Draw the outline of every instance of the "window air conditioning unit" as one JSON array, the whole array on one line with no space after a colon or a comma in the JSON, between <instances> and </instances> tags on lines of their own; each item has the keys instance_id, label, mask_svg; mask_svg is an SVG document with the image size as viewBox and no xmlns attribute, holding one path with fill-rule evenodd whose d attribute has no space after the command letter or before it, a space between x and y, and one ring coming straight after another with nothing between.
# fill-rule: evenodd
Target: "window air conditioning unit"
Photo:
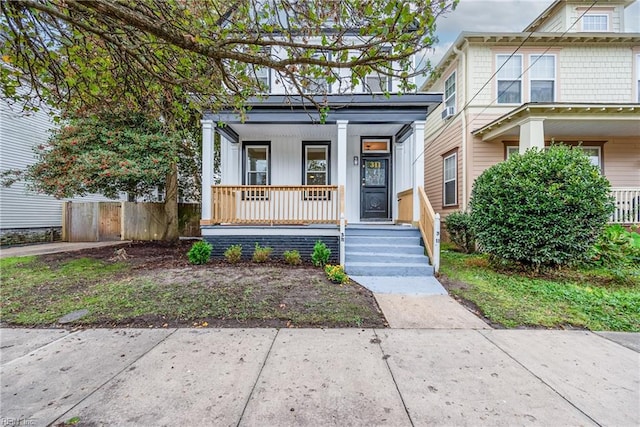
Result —
<instances>
[{"instance_id":1,"label":"window air conditioning unit","mask_svg":"<svg viewBox=\"0 0 640 427\"><path fill-rule=\"evenodd\" d=\"M455 107L451 106L447 107L445 107L442 113L442 119L446 119L454 115L455 113Z\"/></svg>"}]
</instances>

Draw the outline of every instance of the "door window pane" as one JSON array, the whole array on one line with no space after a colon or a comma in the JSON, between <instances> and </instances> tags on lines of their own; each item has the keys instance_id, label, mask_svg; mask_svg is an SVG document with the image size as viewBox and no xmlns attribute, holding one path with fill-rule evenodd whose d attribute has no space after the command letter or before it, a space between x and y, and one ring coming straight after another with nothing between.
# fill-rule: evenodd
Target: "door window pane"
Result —
<instances>
[{"instance_id":1,"label":"door window pane","mask_svg":"<svg viewBox=\"0 0 640 427\"><path fill-rule=\"evenodd\" d=\"M386 160L381 159L379 160L365 160L365 169L364 184L367 186L386 186Z\"/></svg>"}]
</instances>

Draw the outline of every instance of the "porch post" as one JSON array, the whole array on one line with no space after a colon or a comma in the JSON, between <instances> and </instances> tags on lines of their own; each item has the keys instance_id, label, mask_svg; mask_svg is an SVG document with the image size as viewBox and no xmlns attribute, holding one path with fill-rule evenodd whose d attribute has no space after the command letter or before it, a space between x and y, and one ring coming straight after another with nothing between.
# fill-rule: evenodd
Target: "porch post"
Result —
<instances>
[{"instance_id":1,"label":"porch post","mask_svg":"<svg viewBox=\"0 0 640 427\"><path fill-rule=\"evenodd\" d=\"M544 149L544 118L534 118L532 117L527 119L520 124L519 153L524 154L529 149L535 147L541 150Z\"/></svg>"},{"instance_id":2,"label":"porch post","mask_svg":"<svg viewBox=\"0 0 640 427\"><path fill-rule=\"evenodd\" d=\"M201 192L201 224L211 219L212 210L211 189L213 182L214 154L214 143L213 134L214 124L212 120L201 120L202 130L202 169Z\"/></svg>"},{"instance_id":3,"label":"porch post","mask_svg":"<svg viewBox=\"0 0 640 427\"><path fill-rule=\"evenodd\" d=\"M425 121L416 121L412 123L413 135L413 150L414 154L413 159L413 201L413 223L416 224L420 221L420 208L419 187L424 187L424 153Z\"/></svg>"},{"instance_id":4,"label":"porch post","mask_svg":"<svg viewBox=\"0 0 640 427\"><path fill-rule=\"evenodd\" d=\"M347 191L347 130L348 120L337 120L337 147L338 169L338 187L344 191L345 206L349 203L346 197ZM345 231L346 219L344 210L339 211L340 219L340 264L345 265Z\"/></svg>"}]
</instances>

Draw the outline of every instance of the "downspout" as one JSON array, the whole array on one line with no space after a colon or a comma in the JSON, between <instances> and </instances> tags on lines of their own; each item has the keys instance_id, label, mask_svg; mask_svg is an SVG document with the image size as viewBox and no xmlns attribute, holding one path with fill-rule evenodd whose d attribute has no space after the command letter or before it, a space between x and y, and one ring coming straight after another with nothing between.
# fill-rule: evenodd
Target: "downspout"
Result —
<instances>
[{"instance_id":1,"label":"downspout","mask_svg":"<svg viewBox=\"0 0 640 427\"><path fill-rule=\"evenodd\" d=\"M466 111L463 110L468 98L469 76L467 68L467 64L465 50L468 45L468 40L465 39L465 41L459 50L454 44L453 51L460 59L461 65L464 75L464 96L462 101L463 109L460 113L462 122L462 132L461 155L463 161L463 165L461 173L461 194L462 200L460 204L462 211L465 211L467 206L467 161L467 126Z\"/></svg>"}]
</instances>

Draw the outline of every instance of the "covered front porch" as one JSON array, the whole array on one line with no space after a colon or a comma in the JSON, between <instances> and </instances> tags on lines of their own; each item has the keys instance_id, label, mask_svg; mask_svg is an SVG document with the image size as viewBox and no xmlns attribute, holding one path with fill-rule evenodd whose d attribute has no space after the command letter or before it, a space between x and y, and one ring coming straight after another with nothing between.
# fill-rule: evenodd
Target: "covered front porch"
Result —
<instances>
[{"instance_id":1,"label":"covered front porch","mask_svg":"<svg viewBox=\"0 0 640 427\"><path fill-rule=\"evenodd\" d=\"M205 115L202 122L203 150L202 209L201 227L203 236L229 235L231 227L238 237L245 229L251 236L274 235L274 228L282 230L281 235L323 237L332 244L337 239L340 262L344 262L344 229L349 224L388 224L405 223L418 226L421 220L421 205L429 202L420 190L424 180L424 164L422 156L425 120L428 112L442 100L439 94L408 94L389 98L370 95L330 95L324 101L327 107L321 115L315 107L298 99L282 96L274 96L252 101L248 110L242 118L232 111ZM220 182L214 182L214 157L220 155ZM216 133L219 139L219 153L216 152Z\"/></svg>"},{"instance_id":2,"label":"covered front porch","mask_svg":"<svg viewBox=\"0 0 640 427\"><path fill-rule=\"evenodd\" d=\"M611 194L615 204L615 210L610 219L610 223L631 224L640 224L640 109L637 104L569 104L557 103L543 104L531 103L519 107L471 133L489 143L503 142L506 157L514 153L522 153L531 148L543 149L553 143L562 143L579 147L610 181L612 188Z\"/></svg>"}]
</instances>

